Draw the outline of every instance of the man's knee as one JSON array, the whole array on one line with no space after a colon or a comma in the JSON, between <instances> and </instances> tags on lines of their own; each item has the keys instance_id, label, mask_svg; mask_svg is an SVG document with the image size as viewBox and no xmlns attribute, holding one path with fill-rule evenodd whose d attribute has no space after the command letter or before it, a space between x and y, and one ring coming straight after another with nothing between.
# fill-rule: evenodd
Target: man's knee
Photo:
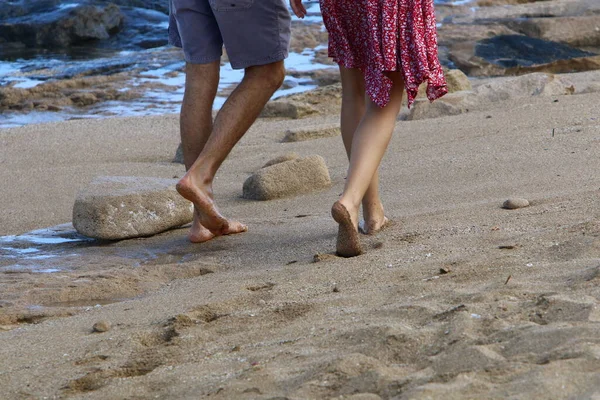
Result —
<instances>
[{"instance_id":1,"label":"man's knee","mask_svg":"<svg viewBox=\"0 0 600 400\"><path fill-rule=\"evenodd\" d=\"M198 64L186 63L185 71L186 75L186 86L208 87L210 89L214 86L218 85L220 72L220 65L218 61L207 64Z\"/></svg>"},{"instance_id":2,"label":"man's knee","mask_svg":"<svg viewBox=\"0 0 600 400\"><path fill-rule=\"evenodd\" d=\"M245 70L245 79L258 79L264 85L274 91L282 85L285 77L285 69L283 61L273 63L264 65L250 67Z\"/></svg>"}]
</instances>

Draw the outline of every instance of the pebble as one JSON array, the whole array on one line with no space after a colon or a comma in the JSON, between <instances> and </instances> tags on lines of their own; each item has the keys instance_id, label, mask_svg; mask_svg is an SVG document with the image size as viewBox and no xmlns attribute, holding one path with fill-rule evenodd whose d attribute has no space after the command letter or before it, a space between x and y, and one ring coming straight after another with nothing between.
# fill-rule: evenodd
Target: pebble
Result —
<instances>
[{"instance_id":1,"label":"pebble","mask_svg":"<svg viewBox=\"0 0 600 400\"><path fill-rule=\"evenodd\" d=\"M93 326L93 331L96 332L101 333L109 331L111 328L112 327L110 322L104 320L96 322Z\"/></svg>"},{"instance_id":2,"label":"pebble","mask_svg":"<svg viewBox=\"0 0 600 400\"><path fill-rule=\"evenodd\" d=\"M527 199L519 198L508 198L503 204L503 208L508 209L517 209L526 207L530 205L529 201Z\"/></svg>"}]
</instances>

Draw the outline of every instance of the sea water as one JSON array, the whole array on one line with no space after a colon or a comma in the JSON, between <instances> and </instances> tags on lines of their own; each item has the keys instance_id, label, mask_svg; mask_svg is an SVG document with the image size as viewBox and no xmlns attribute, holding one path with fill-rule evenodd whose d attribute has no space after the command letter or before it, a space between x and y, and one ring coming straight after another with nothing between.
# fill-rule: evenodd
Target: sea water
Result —
<instances>
[{"instance_id":1,"label":"sea water","mask_svg":"<svg viewBox=\"0 0 600 400\"><path fill-rule=\"evenodd\" d=\"M155 69L151 67L130 80L124 90L128 90L150 86L139 99L124 101L107 101L83 108L67 107L58 112L42 111L4 111L0 113L0 128L15 127L29 124L54 122L77 118L102 118L110 116L145 116L179 112L184 90L185 74L172 74L183 69L184 62L180 61L168 65L158 64ZM84 54L48 54L27 59L20 58L8 60L0 60L0 87L11 86L15 88L28 89L51 80L48 76L37 76L27 71L48 70L57 67L65 68L65 62L74 69L81 68L92 63L118 62L119 58L130 56L135 52L128 51L110 55L104 58L94 54L95 59L86 59ZM316 87L310 79L298 77L298 73L336 67L315 62L315 52L322 49L321 46L314 49L306 49L300 53L291 52L285 62L286 70L295 71L294 76L287 75L286 84L274 94L272 99L291 94L310 90ZM233 70L229 63L221 66L219 88L219 92L239 83L243 77L243 70ZM323 23L318 1L305 2L308 14L302 21L306 23ZM217 96L214 103L214 109L220 109L226 100L226 96ZM472 0L435 0L439 4L456 3L464 3ZM66 3L65 7L74 6ZM166 23L161 28L167 29ZM293 20L299 20L294 15ZM149 82L157 85L147 85Z\"/></svg>"}]
</instances>

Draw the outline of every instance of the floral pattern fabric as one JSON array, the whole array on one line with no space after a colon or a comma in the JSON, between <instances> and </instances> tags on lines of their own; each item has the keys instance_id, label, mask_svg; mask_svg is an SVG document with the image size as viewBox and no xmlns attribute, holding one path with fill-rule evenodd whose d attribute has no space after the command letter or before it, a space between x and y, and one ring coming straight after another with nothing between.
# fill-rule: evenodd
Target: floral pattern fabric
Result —
<instances>
[{"instance_id":1,"label":"floral pattern fabric","mask_svg":"<svg viewBox=\"0 0 600 400\"><path fill-rule=\"evenodd\" d=\"M433 4L433 0L320 0L321 10L326 28L329 34L329 55L339 64L347 68L359 68L364 74L366 91L372 101L380 107L384 107L389 101L393 81L385 75L385 71L401 71L404 78L409 108L415 100L420 83L427 81L427 97L432 101L447 93L447 87L442 68L438 60L436 23Z\"/></svg>"}]
</instances>

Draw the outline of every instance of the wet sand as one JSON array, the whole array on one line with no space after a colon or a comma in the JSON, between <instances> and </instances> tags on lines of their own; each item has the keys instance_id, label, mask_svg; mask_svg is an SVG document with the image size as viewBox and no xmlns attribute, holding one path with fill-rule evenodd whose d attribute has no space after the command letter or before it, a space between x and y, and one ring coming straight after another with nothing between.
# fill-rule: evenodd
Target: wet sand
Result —
<instances>
[{"instance_id":1,"label":"wet sand","mask_svg":"<svg viewBox=\"0 0 600 400\"><path fill-rule=\"evenodd\" d=\"M600 268L600 92L567 96L520 98L494 104L492 108L455 116L416 121L399 121L381 169L382 195L387 214L395 223L375 236L361 236L365 254L348 260L334 256L337 228L329 209L342 191L347 163L339 137L282 144L285 130L337 122L337 115L324 115L298 120L259 120L235 149L219 173L214 189L221 211L249 225L249 232L196 245L187 242L185 227L148 238L103 243L78 236L69 225L75 193L97 175L180 177L184 167L170 162L178 143L177 116L73 121L0 130L0 202L0 355L0 386L6 398L84 398L347 399L406 399L525 398L548 399L593 398L600 395L600 315L598 307ZM323 155L334 183L330 189L293 198L260 202L241 199L243 180L267 161L292 151L302 155ZM531 206L511 211L500 206L510 196L529 199ZM103 319L113 326L107 333L92 333L92 326ZM27 231L54 228L24 236Z\"/></svg>"}]
</instances>

